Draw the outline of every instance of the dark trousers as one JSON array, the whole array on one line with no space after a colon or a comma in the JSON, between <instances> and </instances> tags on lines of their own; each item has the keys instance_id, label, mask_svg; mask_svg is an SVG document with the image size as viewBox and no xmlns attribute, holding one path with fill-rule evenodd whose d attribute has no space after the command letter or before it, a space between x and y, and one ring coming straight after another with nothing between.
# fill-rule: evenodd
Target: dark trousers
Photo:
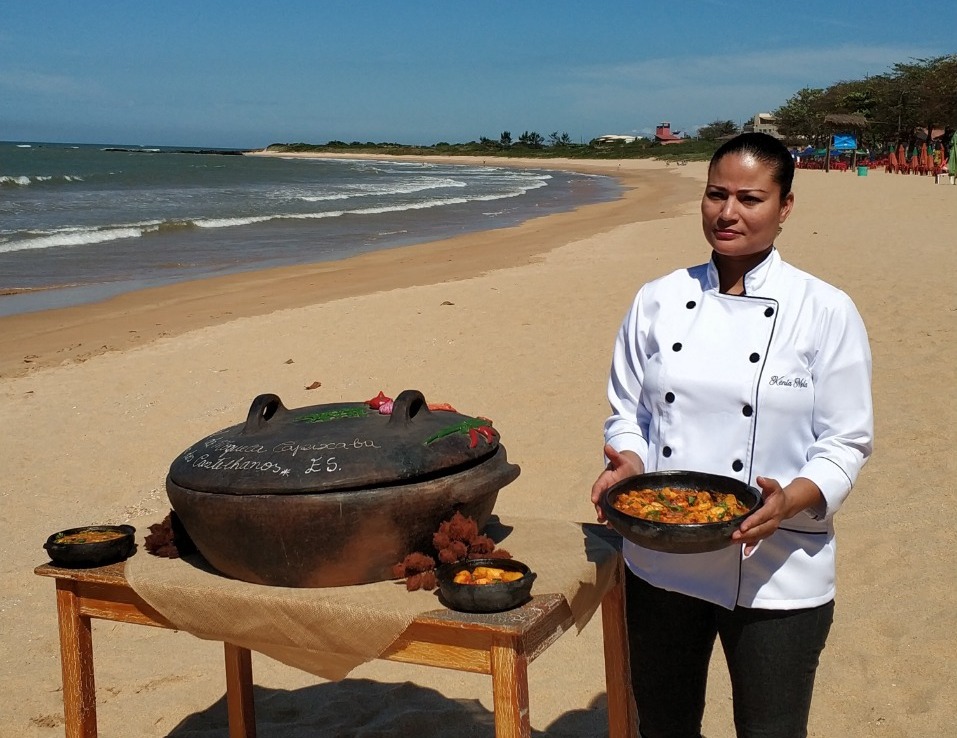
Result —
<instances>
[{"instance_id":1,"label":"dark trousers","mask_svg":"<svg viewBox=\"0 0 957 738\"><path fill-rule=\"evenodd\" d=\"M730 673L736 733L739 738L805 738L815 673L833 618L834 603L800 610L768 610L737 607L732 611L696 598L659 589L628 572L626 579L626 614L630 645L631 670L641 738L700 738L709 663L716 637L720 637Z\"/></svg>"}]
</instances>

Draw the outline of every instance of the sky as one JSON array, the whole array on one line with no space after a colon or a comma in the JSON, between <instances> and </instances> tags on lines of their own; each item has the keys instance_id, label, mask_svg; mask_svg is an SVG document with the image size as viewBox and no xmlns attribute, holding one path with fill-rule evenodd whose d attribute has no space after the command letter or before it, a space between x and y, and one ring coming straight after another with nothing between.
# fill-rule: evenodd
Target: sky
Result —
<instances>
[{"instance_id":1,"label":"sky","mask_svg":"<svg viewBox=\"0 0 957 738\"><path fill-rule=\"evenodd\" d=\"M689 134L717 119L746 123L755 113L774 111L800 89L890 72L893 64L957 53L957 0L927 0L914 4L887 0L764 0L676 0L672 2L460 1L184 0L109 2L101 0L33 0L4 2L0 15L0 140L259 149L272 143L391 142L406 144L463 143L510 132L514 140L525 131L566 133L577 143L607 134L650 135L660 121Z\"/></svg>"}]
</instances>

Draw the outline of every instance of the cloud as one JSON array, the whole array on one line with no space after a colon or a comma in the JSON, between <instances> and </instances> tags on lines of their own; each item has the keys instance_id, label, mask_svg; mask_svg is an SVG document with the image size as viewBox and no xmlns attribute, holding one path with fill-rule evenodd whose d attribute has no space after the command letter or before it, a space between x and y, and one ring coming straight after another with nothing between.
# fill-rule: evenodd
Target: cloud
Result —
<instances>
[{"instance_id":1,"label":"cloud","mask_svg":"<svg viewBox=\"0 0 957 738\"><path fill-rule=\"evenodd\" d=\"M673 128L691 131L701 125L700 120L734 120L740 122L754 114L777 108L802 87L826 87L842 80L857 79L889 72L894 63L940 55L939 51L917 47L845 45L831 48L798 47L740 54L719 54L656 58L621 64L583 67L571 74L561 83L562 93L582 113L632 121L629 127L650 123L649 117L672 121Z\"/></svg>"},{"instance_id":2,"label":"cloud","mask_svg":"<svg viewBox=\"0 0 957 738\"><path fill-rule=\"evenodd\" d=\"M689 83L710 84L716 82L726 84L733 80L738 85L767 84L772 81L800 82L809 86L823 86L844 79L852 79L888 72L893 64L911 59L935 55L932 50L910 47L883 47L849 45L823 49L807 48L777 49L770 51L739 54L662 58L580 70L579 78L584 81L616 79L620 82L639 82L643 85L660 88Z\"/></svg>"},{"instance_id":3,"label":"cloud","mask_svg":"<svg viewBox=\"0 0 957 738\"><path fill-rule=\"evenodd\" d=\"M99 96L102 92L98 85L93 84L64 75L18 70L9 71L0 69L0 87L22 94L30 94L45 97L51 96L75 98L88 98L92 96Z\"/></svg>"}]
</instances>

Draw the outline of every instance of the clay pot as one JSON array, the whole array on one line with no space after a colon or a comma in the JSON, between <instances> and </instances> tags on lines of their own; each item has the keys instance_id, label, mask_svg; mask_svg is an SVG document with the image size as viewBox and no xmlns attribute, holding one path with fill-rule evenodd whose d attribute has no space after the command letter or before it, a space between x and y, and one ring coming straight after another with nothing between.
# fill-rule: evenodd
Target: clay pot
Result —
<instances>
[{"instance_id":1,"label":"clay pot","mask_svg":"<svg viewBox=\"0 0 957 738\"><path fill-rule=\"evenodd\" d=\"M430 410L421 392L407 389L396 398L391 413L385 416L367 402L328 404L288 410L276 395L259 395L252 403L245 423L222 430L192 445L172 462L166 484L171 505L200 553L220 572L244 581L288 587L331 587L393 579L393 567L411 552L431 550L431 537L441 523L457 512L474 519L482 529L491 514L500 489L517 478L521 469L507 461L506 451L490 421L447 410Z\"/></svg>"}]
</instances>

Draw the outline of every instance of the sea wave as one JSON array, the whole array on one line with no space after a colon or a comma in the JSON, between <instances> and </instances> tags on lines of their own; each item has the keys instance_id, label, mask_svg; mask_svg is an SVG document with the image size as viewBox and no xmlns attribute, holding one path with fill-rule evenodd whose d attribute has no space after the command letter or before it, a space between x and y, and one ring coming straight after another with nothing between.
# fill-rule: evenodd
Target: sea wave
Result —
<instances>
[{"instance_id":1,"label":"sea wave","mask_svg":"<svg viewBox=\"0 0 957 738\"><path fill-rule=\"evenodd\" d=\"M314 220L355 215L374 215L444 207L479 202L485 202L519 197L530 190L546 186L546 181L533 180L511 190L481 195L433 198L418 201L375 206L302 213L272 213L227 217L209 217L160 221L156 220L103 226L71 227L46 231L19 231L0 234L0 253L51 248L78 247L192 228L210 229L239 227L276 220Z\"/></svg>"},{"instance_id":2,"label":"sea wave","mask_svg":"<svg viewBox=\"0 0 957 738\"><path fill-rule=\"evenodd\" d=\"M280 213L264 215L227 218L211 218L197 219L192 222L197 226L204 228L216 228L240 226L276 220L321 219L340 217L348 215L370 215L426 209L454 205L505 199L521 196L529 189L546 186L543 182L524 189L478 196L437 198L415 202L381 206L323 211L312 213Z\"/></svg>"},{"instance_id":3,"label":"sea wave","mask_svg":"<svg viewBox=\"0 0 957 738\"><path fill-rule=\"evenodd\" d=\"M202 218L191 221L195 226L201 228L222 228L242 226L265 222L286 217L292 217L282 214L268 214L259 216L249 216L218 218Z\"/></svg>"},{"instance_id":4,"label":"sea wave","mask_svg":"<svg viewBox=\"0 0 957 738\"><path fill-rule=\"evenodd\" d=\"M413 194L433 189L454 188L463 188L468 187L467 183L460 180L449 178L414 180L399 186L390 184L376 185L348 185L345 191L326 195L300 195L297 199L308 202L316 202L342 200L358 197L387 196Z\"/></svg>"},{"instance_id":5,"label":"sea wave","mask_svg":"<svg viewBox=\"0 0 957 738\"><path fill-rule=\"evenodd\" d=\"M9 253L19 251L61 247L70 247L93 244L122 239L139 237L150 231L158 230L158 226L149 228L145 227L112 227L104 229L67 229L49 234L26 238L20 238L0 243L0 253Z\"/></svg>"},{"instance_id":6,"label":"sea wave","mask_svg":"<svg viewBox=\"0 0 957 738\"><path fill-rule=\"evenodd\" d=\"M28 186L35 183L58 182L84 182L83 178L76 175L35 175L31 176L23 175L0 175L0 186Z\"/></svg>"}]
</instances>

